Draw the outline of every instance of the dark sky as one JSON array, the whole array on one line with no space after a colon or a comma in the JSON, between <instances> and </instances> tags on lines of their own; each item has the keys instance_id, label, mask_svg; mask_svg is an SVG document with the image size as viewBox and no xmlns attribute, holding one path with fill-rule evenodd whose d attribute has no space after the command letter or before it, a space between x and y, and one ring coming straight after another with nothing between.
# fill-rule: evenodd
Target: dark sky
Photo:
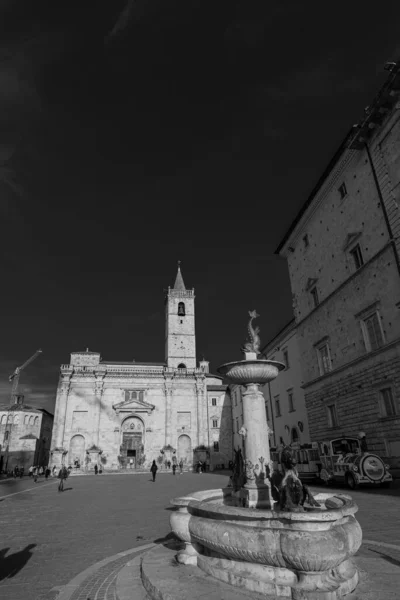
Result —
<instances>
[{"instance_id":1,"label":"dark sky","mask_svg":"<svg viewBox=\"0 0 400 600\"><path fill-rule=\"evenodd\" d=\"M10 391L7 375L40 347L44 353L20 376L27 403L53 409L59 365L69 361L69 352L86 348L99 351L105 360L164 361L164 289L174 282L177 260L181 260L185 284L196 289L197 354L209 358L213 370L223 362L239 358L249 308L258 310L263 343L291 319L291 296L286 263L272 254L350 125L356 122L386 77L383 64L400 56L398 34L400 3L383 1L372 13L364 1L336 2L165 0L55 2L51 0L0 0L0 229L2 283L0 396L6 401Z\"/></svg>"}]
</instances>

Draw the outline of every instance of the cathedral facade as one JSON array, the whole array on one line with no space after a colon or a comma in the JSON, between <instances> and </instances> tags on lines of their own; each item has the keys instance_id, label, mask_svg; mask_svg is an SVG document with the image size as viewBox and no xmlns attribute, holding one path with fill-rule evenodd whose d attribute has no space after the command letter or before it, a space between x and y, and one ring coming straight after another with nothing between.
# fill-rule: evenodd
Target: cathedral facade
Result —
<instances>
[{"instance_id":1,"label":"cathedral facade","mask_svg":"<svg viewBox=\"0 0 400 600\"><path fill-rule=\"evenodd\" d=\"M115 362L103 361L99 352L72 352L69 364L61 365L55 409L50 466L63 464L82 470L93 470L95 465L110 470L148 468L154 459L161 467L168 462L184 462L185 468L191 468L199 460L208 462L211 469L220 466L228 467L232 454L232 420L229 390L220 377L209 373L208 361L196 362L195 303L194 290L185 287L179 266L174 286L168 289L165 299L165 363Z\"/></svg>"}]
</instances>

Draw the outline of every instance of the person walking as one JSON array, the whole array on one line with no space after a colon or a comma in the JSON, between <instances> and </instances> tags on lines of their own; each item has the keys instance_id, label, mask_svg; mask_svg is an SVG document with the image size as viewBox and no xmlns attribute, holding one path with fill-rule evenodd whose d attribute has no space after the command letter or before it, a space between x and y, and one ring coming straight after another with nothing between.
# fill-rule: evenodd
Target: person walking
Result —
<instances>
[{"instance_id":1,"label":"person walking","mask_svg":"<svg viewBox=\"0 0 400 600\"><path fill-rule=\"evenodd\" d=\"M95 464L94 469L95 475L99 474L98 473L98 468L97 464Z\"/></svg>"},{"instance_id":2,"label":"person walking","mask_svg":"<svg viewBox=\"0 0 400 600\"><path fill-rule=\"evenodd\" d=\"M174 462L172 466L173 474L174 476L176 473L176 469L177 467L175 463Z\"/></svg>"},{"instance_id":3,"label":"person walking","mask_svg":"<svg viewBox=\"0 0 400 600\"><path fill-rule=\"evenodd\" d=\"M33 475L34 481L36 484L38 477L38 468L39 467L35 466L33 468Z\"/></svg>"},{"instance_id":4,"label":"person walking","mask_svg":"<svg viewBox=\"0 0 400 600\"><path fill-rule=\"evenodd\" d=\"M34 469L33 465L31 465L28 470L29 474L29 477L32 477L33 475L33 469Z\"/></svg>"},{"instance_id":5,"label":"person walking","mask_svg":"<svg viewBox=\"0 0 400 600\"><path fill-rule=\"evenodd\" d=\"M49 467L46 467L45 472L45 479L47 480L50 475L51 471Z\"/></svg>"},{"instance_id":6,"label":"person walking","mask_svg":"<svg viewBox=\"0 0 400 600\"><path fill-rule=\"evenodd\" d=\"M183 474L183 460L181 459L179 463L180 473L181 474Z\"/></svg>"},{"instance_id":7,"label":"person walking","mask_svg":"<svg viewBox=\"0 0 400 600\"><path fill-rule=\"evenodd\" d=\"M64 481L67 479L68 475L68 471L64 464L59 472L58 477L60 481L59 483L58 490L59 491L63 491L64 489Z\"/></svg>"},{"instance_id":8,"label":"person walking","mask_svg":"<svg viewBox=\"0 0 400 600\"><path fill-rule=\"evenodd\" d=\"M152 481L155 482L156 476L156 475L158 468L155 461L154 459L150 469L153 478Z\"/></svg>"}]
</instances>

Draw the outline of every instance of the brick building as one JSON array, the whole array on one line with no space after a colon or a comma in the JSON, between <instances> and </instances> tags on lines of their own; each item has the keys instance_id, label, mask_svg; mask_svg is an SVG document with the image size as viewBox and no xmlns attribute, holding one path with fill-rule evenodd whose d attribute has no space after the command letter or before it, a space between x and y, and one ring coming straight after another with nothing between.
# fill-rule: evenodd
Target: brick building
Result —
<instances>
[{"instance_id":1,"label":"brick building","mask_svg":"<svg viewBox=\"0 0 400 600\"><path fill-rule=\"evenodd\" d=\"M365 113L360 123L351 129L281 242L275 253L287 258L300 352L311 440L316 441L365 431L369 448L388 458L392 464L399 463L400 457L400 215L400 63L387 64L390 73L386 82Z\"/></svg>"},{"instance_id":2,"label":"brick building","mask_svg":"<svg viewBox=\"0 0 400 600\"><path fill-rule=\"evenodd\" d=\"M282 444L288 444L295 442L302 444L310 442L305 396L302 386L303 380L300 355L295 320L293 319L272 339L262 348L262 353L269 359L284 363L287 367L272 381L263 387L263 392L266 400L267 422L273 433L271 443L276 447Z\"/></svg>"},{"instance_id":3,"label":"brick building","mask_svg":"<svg viewBox=\"0 0 400 600\"><path fill-rule=\"evenodd\" d=\"M15 466L24 467L25 472L31 465L48 466L53 422L53 415L44 409L31 407L25 404L23 395L17 395L15 404L9 405L0 405L0 454L1 470L12 470Z\"/></svg>"}]
</instances>

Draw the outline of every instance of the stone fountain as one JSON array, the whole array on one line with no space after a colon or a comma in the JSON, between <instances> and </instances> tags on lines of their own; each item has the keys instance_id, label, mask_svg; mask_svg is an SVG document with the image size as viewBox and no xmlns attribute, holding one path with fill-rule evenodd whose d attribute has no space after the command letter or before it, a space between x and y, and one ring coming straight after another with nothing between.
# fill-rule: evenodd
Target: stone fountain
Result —
<instances>
[{"instance_id":1,"label":"stone fountain","mask_svg":"<svg viewBox=\"0 0 400 600\"><path fill-rule=\"evenodd\" d=\"M217 585L226 587L214 597L228 597L231 589L232 598L290 598L296 600L337 600L353 591L358 584L358 572L352 558L362 543L361 528L354 516L359 508L348 495L317 494L314 499L308 489L305 494L288 449L285 474L280 476L280 485L276 487L270 457L264 398L258 386L273 380L285 366L281 363L267 360L260 356L259 327L253 328L253 320L259 315L252 310L248 327L249 341L243 346L244 360L224 364L218 370L229 382L244 386L243 403L243 425L244 454L237 448L231 487L194 493L171 501L176 510L171 515L170 523L172 530L181 543L175 563L182 572L175 581L182 581L186 569L195 569L190 575L207 573L207 587L212 580ZM142 579L149 594L153 598L154 592L148 573L150 566L142 562ZM170 588L168 598L183 597L173 594ZM210 595L210 590L204 588L204 595ZM290 498L289 505L283 498Z\"/></svg>"}]
</instances>

